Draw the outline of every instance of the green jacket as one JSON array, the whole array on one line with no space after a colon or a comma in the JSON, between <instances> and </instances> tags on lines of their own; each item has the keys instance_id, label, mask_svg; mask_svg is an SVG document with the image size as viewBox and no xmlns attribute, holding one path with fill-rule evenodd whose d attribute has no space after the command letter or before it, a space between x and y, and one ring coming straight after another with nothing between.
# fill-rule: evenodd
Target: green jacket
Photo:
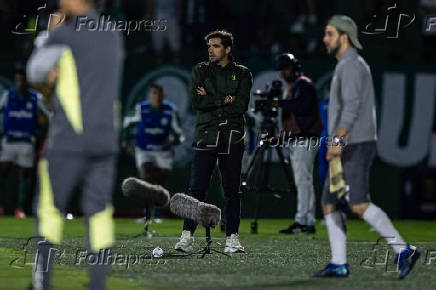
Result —
<instances>
[{"instance_id":1,"label":"green jacket","mask_svg":"<svg viewBox=\"0 0 436 290\"><path fill-rule=\"evenodd\" d=\"M232 144L241 142L244 136L244 113L247 111L250 99L250 93L253 81L250 71L244 66L231 62L223 68L215 64L208 62L201 62L192 69L191 100L193 107L197 114L195 133L193 145L198 146L224 144L229 144L229 139ZM227 95L236 96L235 100L229 104L224 104L224 100ZM207 94L203 96L196 93L197 87L204 87Z\"/></svg>"}]
</instances>

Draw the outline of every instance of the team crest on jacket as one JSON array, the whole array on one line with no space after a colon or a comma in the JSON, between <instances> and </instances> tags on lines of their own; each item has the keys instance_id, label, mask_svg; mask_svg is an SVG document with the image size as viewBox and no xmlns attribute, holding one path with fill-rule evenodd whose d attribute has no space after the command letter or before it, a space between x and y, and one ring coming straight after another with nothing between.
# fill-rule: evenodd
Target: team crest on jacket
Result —
<instances>
[{"instance_id":1,"label":"team crest on jacket","mask_svg":"<svg viewBox=\"0 0 436 290\"><path fill-rule=\"evenodd\" d=\"M168 123L168 119L166 118L162 118L161 120L161 124L162 126L166 126Z\"/></svg>"},{"instance_id":2,"label":"team crest on jacket","mask_svg":"<svg viewBox=\"0 0 436 290\"><path fill-rule=\"evenodd\" d=\"M235 81L236 81L236 75L234 73L232 76L232 80Z\"/></svg>"},{"instance_id":3,"label":"team crest on jacket","mask_svg":"<svg viewBox=\"0 0 436 290\"><path fill-rule=\"evenodd\" d=\"M31 110L33 108L33 104L31 102L27 102L26 104L26 108L29 110Z\"/></svg>"}]
</instances>

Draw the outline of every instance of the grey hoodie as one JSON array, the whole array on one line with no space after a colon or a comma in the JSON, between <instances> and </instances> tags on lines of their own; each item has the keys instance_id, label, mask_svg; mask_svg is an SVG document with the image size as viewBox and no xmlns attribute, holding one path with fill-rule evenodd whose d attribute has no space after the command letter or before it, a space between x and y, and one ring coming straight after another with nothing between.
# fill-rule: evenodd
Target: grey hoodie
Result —
<instances>
[{"instance_id":1,"label":"grey hoodie","mask_svg":"<svg viewBox=\"0 0 436 290\"><path fill-rule=\"evenodd\" d=\"M336 128L345 128L348 132L346 143L351 144L377 140L376 125L375 96L372 77L369 66L361 56L357 53L356 49L352 48L344 52L335 69L331 85L329 106L328 113L328 122L329 136L336 136Z\"/></svg>"},{"instance_id":2,"label":"grey hoodie","mask_svg":"<svg viewBox=\"0 0 436 290\"><path fill-rule=\"evenodd\" d=\"M53 108L54 114L50 124L47 149L67 151L84 152L91 154L103 154L115 152L118 147L118 100L120 84L122 74L123 56L122 40L120 34L115 31L93 31L82 27L78 31L75 18L71 21L51 32L47 40L34 51L27 65L27 72L29 81L35 83L44 82L53 66L58 64L59 70L59 76L55 92ZM92 11L78 17L85 17L98 21L98 14Z\"/></svg>"}]
</instances>

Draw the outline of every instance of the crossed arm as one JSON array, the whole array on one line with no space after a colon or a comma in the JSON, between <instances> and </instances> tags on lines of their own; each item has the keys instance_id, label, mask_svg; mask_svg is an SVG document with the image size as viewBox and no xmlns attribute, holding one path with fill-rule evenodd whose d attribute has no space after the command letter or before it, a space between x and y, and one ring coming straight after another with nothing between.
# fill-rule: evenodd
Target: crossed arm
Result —
<instances>
[{"instance_id":1,"label":"crossed arm","mask_svg":"<svg viewBox=\"0 0 436 290\"><path fill-rule=\"evenodd\" d=\"M234 96L230 95L222 97L216 97L209 95L202 84L200 74L197 68L194 68L192 75L192 89L191 93L192 97L192 103L195 110L206 112L213 111L221 107L226 106L227 111L232 114L242 114L247 111L250 98L250 92L253 82L251 74L248 70L241 74L241 82Z\"/></svg>"}]
</instances>

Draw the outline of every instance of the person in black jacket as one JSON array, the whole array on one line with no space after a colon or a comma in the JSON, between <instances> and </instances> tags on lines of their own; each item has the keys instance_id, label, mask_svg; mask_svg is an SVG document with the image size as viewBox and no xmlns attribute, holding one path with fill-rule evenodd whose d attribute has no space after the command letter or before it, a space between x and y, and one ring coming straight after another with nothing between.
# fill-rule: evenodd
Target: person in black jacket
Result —
<instances>
[{"instance_id":1,"label":"person in black jacket","mask_svg":"<svg viewBox=\"0 0 436 290\"><path fill-rule=\"evenodd\" d=\"M300 62L291 53L286 53L278 56L275 60L275 69L279 71L281 76L285 81L287 85L283 96L283 100L278 101L278 106L282 107L282 127L284 136L290 151L291 164L293 169L294 179L297 191L297 211L294 222L289 228L279 231L285 234L315 233L315 196L313 182L313 167L315 158L319 144L319 137L322 130L322 125L317 98L316 90L311 80L302 74Z\"/></svg>"},{"instance_id":2,"label":"person in black jacket","mask_svg":"<svg viewBox=\"0 0 436 290\"><path fill-rule=\"evenodd\" d=\"M208 188L212 174L217 162L220 171L225 197L226 229L226 243L225 252L245 252L239 241L238 234L240 219L240 203L241 199L240 184L241 167L244 148L244 114L248 108L252 83L252 77L250 71L245 67L234 62L231 53L233 45L233 37L231 33L224 31L213 31L206 36L205 40L208 47L209 62L202 62L195 66L192 72L192 104L197 114L195 133L193 144L193 160L191 170L191 176L188 194L201 201L205 201L205 194ZM185 220L180 241L175 245L175 249L184 252L192 251L193 235L197 225L192 220Z\"/></svg>"}]
</instances>

